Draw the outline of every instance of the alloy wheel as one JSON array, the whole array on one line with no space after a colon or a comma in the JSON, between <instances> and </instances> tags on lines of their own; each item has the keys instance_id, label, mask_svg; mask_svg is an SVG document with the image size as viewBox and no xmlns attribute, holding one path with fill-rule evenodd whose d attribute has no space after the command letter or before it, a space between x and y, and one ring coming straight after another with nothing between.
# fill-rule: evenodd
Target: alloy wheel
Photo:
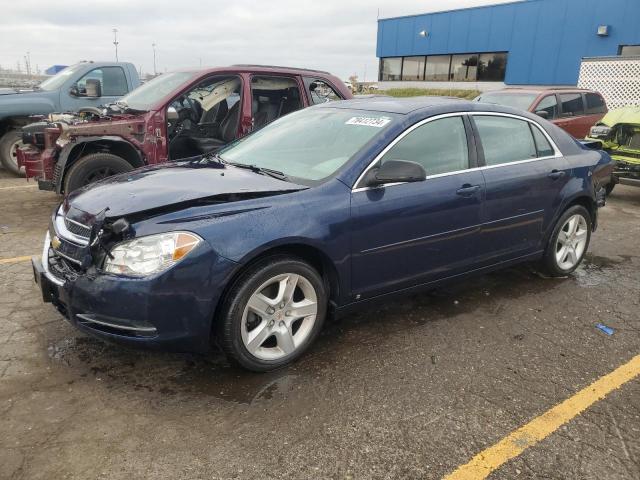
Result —
<instances>
[{"instance_id":1,"label":"alloy wheel","mask_svg":"<svg viewBox=\"0 0 640 480\"><path fill-rule=\"evenodd\" d=\"M272 277L257 288L249 299L243 313L241 324L241 333L243 344L250 354L261 360L278 360L290 355L298 349L306 340L312 332L318 312L318 299L316 291L310 281L302 275L286 273Z\"/></svg>"},{"instance_id":2,"label":"alloy wheel","mask_svg":"<svg viewBox=\"0 0 640 480\"><path fill-rule=\"evenodd\" d=\"M581 215L577 214L568 218L558 233L556 245L556 261L560 269L565 270L570 270L576 266L580 261L585 251L588 239L588 225L586 219Z\"/></svg>"}]
</instances>

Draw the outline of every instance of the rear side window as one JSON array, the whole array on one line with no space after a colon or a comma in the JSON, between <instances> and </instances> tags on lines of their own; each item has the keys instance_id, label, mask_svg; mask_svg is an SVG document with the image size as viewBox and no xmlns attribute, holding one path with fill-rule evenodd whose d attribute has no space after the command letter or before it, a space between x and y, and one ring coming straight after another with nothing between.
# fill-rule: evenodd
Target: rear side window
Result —
<instances>
[{"instance_id":1,"label":"rear side window","mask_svg":"<svg viewBox=\"0 0 640 480\"><path fill-rule=\"evenodd\" d=\"M588 93L585 95L587 107L586 114L595 114L606 113L607 109L604 99L600 95L593 93Z\"/></svg>"},{"instance_id":2,"label":"rear side window","mask_svg":"<svg viewBox=\"0 0 640 480\"><path fill-rule=\"evenodd\" d=\"M529 125L526 121L508 117L490 116L473 116L477 128L484 154L485 162L488 166L532 159L539 157Z\"/></svg>"},{"instance_id":3,"label":"rear side window","mask_svg":"<svg viewBox=\"0 0 640 480\"><path fill-rule=\"evenodd\" d=\"M464 123L462 117L450 117L429 122L413 130L392 147L381 159L381 164L390 160L408 160L421 164L429 176L463 170L469 168L469 158L466 134Z\"/></svg>"},{"instance_id":4,"label":"rear side window","mask_svg":"<svg viewBox=\"0 0 640 480\"><path fill-rule=\"evenodd\" d=\"M530 124L531 131L532 131L537 151L538 157L543 157L554 156L555 152L545 135L541 131L536 125Z\"/></svg>"},{"instance_id":5,"label":"rear side window","mask_svg":"<svg viewBox=\"0 0 640 480\"><path fill-rule=\"evenodd\" d=\"M305 78L304 81L312 104L320 104L340 100L342 99L332 86L321 80Z\"/></svg>"},{"instance_id":6,"label":"rear side window","mask_svg":"<svg viewBox=\"0 0 640 480\"><path fill-rule=\"evenodd\" d=\"M584 108L582 99L582 95L579 93L569 93L565 94L560 94L560 99L562 108L562 112L564 116L576 116L584 114Z\"/></svg>"},{"instance_id":7,"label":"rear side window","mask_svg":"<svg viewBox=\"0 0 640 480\"><path fill-rule=\"evenodd\" d=\"M541 100L535 109L536 112L541 111L546 111L548 116L547 119L552 120L557 118L559 114L558 103L555 95L548 95Z\"/></svg>"}]
</instances>

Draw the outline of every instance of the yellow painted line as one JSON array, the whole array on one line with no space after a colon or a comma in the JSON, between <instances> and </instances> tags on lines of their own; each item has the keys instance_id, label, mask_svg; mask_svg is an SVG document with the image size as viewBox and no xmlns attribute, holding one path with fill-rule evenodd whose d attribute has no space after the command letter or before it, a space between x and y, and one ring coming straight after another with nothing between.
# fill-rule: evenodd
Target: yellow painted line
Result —
<instances>
[{"instance_id":1,"label":"yellow painted line","mask_svg":"<svg viewBox=\"0 0 640 480\"><path fill-rule=\"evenodd\" d=\"M640 375L640 355L637 355L628 362L606 375L600 378L590 385L511 433L494 445L479 453L466 464L459 467L453 472L445 477L444 480L471 480L484 479L503 464L519 455L526 449L535 445L595 403L604 398L610 393Z\"/></svg>"},{"instance_id":2,"label":"yellow painted line","mask_svg":"<svg viewBox=\"0 0 640 480\"><path fill-rule=\"evenodd\" d=\"M0 187L0 190L9 190L18 189L31 188L35 188L39 185L35 184L31 184L29 185L12 186L6 187Z\"/></svg>"},{"instance_id":3,"label":"yellow painted line","mask_svg":"<svg viewBox=\"0 0 640 480\"><path fill-rule=\"evenodd\" d=\"M5 264L17 263L22 262L30 261L32 257L33 256L20 256L22 257L4 258L0 258L0 265Z\"/></svg>"}]
</instances>

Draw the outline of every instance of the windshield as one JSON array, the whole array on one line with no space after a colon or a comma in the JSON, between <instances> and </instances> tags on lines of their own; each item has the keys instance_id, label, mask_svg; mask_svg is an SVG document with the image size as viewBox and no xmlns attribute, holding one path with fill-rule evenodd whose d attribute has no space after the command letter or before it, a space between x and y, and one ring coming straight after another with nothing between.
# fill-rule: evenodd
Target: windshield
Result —
<instances>
[{"instance_id":1,"label":"windshield","mask_svg":"<svg viewBox=\"0 0 640 480\"><path fill-rule=\"evenodd\" d=\"M123 97L120 102L132 109L143 111L149 111L158 105L156 104L181 85L196 76L200 72L172 72L163 74L142 85Z\"/></svg>"},{"instance_id":2,"label":"windshield","mask_svg":"<svg viewBox=\"0 0 640 480\"><path fill-rule=\"evenodd\" d=\"M534 100L537 98L538 94L518 93L500 93L495 92L491 93L487 93L482 95L477 98L479 102L495 104L507 106L523 110L528 111Z\"/></svg>"},{"instance_id":3,"label":"windshield","mask_svg":"<svg viewBox=\"0 0 640 480\"><path fill-rule=\"evenodd\" d=\"M62 86L66 82L68 78L76 72L79 66L70 66L60 71L55 75L45 80L38 85L38 88L42 90L49 91L56 90Z\"/></svg>"},{"instance_id":4,"label":"windshield","mask_svg":"<svg viewBox=\"0 0 640 480\"><path fill-rule=\"evenodd\" d=\"M220 151L219 156L225 162L249 165L281 172L291 178L314 183L332 175L369 141L386 129L397 115L388 113L347 109L321 108L310 108L287 115L247 137L241 139Z\"/></svg>"}]
</instances>

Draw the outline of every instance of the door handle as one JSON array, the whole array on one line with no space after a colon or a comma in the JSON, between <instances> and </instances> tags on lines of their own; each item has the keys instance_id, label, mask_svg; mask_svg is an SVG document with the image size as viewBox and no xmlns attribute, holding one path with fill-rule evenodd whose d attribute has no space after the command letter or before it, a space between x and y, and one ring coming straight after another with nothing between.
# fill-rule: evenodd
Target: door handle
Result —
<instances>
[{"instance_id":1,"label":"door handle","mask_svg":"<svg viewBox=\"0 0 640 480\"><path fill-rule=\"evenodd\" d=\"M466 197L468 197L473 195L480 190L481 186L480 185L476 185L464 184L461 188L456 191L456 194Z\"/></svg>"},{"instance_id":2,"label":"door handle","mask_svg":"<svg viewBox=\"0 0 640 480\"><path fill-rule=\"evenodd\" d=\"M564 176L565 176L565 171L562 171L554 169L551 173L547 174L550 179L556 180Z\"/></svg>"}]
</instances>

